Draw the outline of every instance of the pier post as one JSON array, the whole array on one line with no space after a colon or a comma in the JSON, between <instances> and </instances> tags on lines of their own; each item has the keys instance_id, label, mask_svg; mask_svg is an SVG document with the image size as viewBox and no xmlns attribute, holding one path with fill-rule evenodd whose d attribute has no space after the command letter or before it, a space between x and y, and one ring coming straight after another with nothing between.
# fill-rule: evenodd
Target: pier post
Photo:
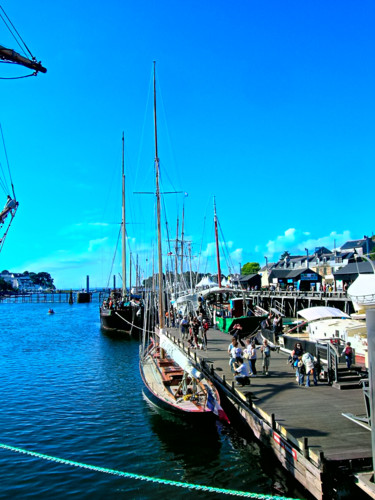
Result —
<instances>
[{"instance_id":1,"label":"pier post","mask_svg":"<svg viewBox=\"0 0 375 500\"><path fill-rule=\"evenodd\" d=\"M305 458L308 458L309 456L309 450L308 439L309 438L305 437L303 439L303 454Z\"/></svg>"},{"instance_id":2,"label":"pier post","mask_svg":"<svg viewBox=\"0 0 375 500\"><path fill-rule=\"evenodd\" d=\"M271 415L271 424L272 430L276 430L276 422L275 415L273 412Z\"/></svg>"}]
</instances>

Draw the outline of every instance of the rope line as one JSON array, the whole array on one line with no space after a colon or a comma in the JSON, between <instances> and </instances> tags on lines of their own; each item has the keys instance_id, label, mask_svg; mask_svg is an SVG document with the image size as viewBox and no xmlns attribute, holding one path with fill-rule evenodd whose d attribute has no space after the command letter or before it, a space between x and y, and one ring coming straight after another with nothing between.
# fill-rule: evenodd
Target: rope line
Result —
<instances>
[{"instance_id":1,"label":"rope line","mask_svg":"<svg viewBox=\"0 0 375 500\"><path fill-rule=\"evenodd\" d=\"M1 123L0 124L0 130L2 141L4 152L8 169L8 172L11 185L12 186L13 198L15 198L15 194L14 189L13 182L11 174L10 166L7 152L4 135ZM9 194L9 193L10 192L6 193Z\"/></svg>"},{"instance_id":2,"label":"rope line","mask_svg":"<svg viewBox=\"0 0 375 500\"><path fill-rule=\"evenodd\" d=\"M148 476L120 471L97 466L90 465L74 461L64 459L43 454L15 447L3 444L0 443L0 448L14 452L23 454L49 461L95 471L118 476L132 479L178 487L215 493L221 493L227 495L252 498L263 500L293 500L293 499L281 496L276 496L264 494L260 494L226 489L183 482L164 479Z\"/></svg>"},{"instance_id":3,"label":"rope line","mask_svg":"<svg viewBox=\"0 0 375 500\"><path fill-rule=\"evenodd\" d=\"M34 76L37 76L37 72L33 72L33 73L27 75L16 77L0 77L0 80L13 80L26 78Z\"/></svg>"},{"instance_id":4,"label":"rope line","mask_svg":"<svg viewBox=\"0 0 375 500\"><path fill-rule=\"evenodd\" d=\"M0 6L1 11L2 11L12 27L14 31L17 35L30 55L33 60L35 60L34 56L33 55L24 41L12 22L1 5ZM12 35L16 42L24 53L25 53L24 49L19 42L14 34L9 27L1 14L0 15L8 29Z\"/></svg>"}]
</instances>

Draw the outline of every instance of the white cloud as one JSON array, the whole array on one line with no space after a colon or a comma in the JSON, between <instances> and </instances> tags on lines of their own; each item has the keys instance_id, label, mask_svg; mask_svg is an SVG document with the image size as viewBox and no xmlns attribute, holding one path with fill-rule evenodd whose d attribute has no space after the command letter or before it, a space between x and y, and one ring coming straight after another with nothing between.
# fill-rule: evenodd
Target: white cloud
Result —
<instances>
[{"instance_id":1,"label":"white cloud","mask_svg":"<svg viewBox=\"0 0 375 500\"><path fill-rule=\"evenodd\" d=\"M107 236L103 238L95 239L94 240L90 240L88 248L88 251L91 252L108 240Z\"/></svg>"},{"instance_id":2,"label":"white cloud","mask_svg":"<svg viewBox=\"0 0 375 500\"><path fill-rule=\"evenodd\" d=\"M335 240L337 247L352 238L349 230L346 230L341 233L334 231L325 236L314 238L315 237L306 238L312 234L307 231L300 231L294 228L289 228L283 234L278 236L274 240L269 240L266 245L268 258L279 257L282 252L287 251L291 253L304 254L306 248L308 248L310 252L314 252L315 248L323 246L333 250ZM258 245L258 253L261 250Z\"/></svg>"},{"instance_id":3,"label":"white cloud","mask_svg":"<svg viewBox=\"0 0 375 500\"><path fill-rule=\"evenodd\" d=\"M295 243L296 235L296 228L290 228L285 231L283 235L277 236L276 240L271 240L266 244L267 250L267 255L272 256L276 253L283 252L287 248L291 247Z\"/></svg>"}]
</instances>

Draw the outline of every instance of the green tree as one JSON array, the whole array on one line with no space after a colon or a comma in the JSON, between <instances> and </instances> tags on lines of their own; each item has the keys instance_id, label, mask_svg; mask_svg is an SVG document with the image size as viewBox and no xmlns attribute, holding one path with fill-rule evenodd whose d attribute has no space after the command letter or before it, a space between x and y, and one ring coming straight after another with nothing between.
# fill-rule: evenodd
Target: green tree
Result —
<instances>
[{"instance_id":1,"label":"green tree","mask_svg":"<svg viewBox=\"0 0 375 500\"><path fill-rule=\"evenodd\" d=\"M241 269L241 273L242 275L257 274L260 269L260 267L259 263L255 262L249 262L245 264L244 264Z\"/></svg>"},{"instance_id":2,"label":"green tree","mask_svg":"<svg viewBox=\"0 0 375 500\"><path fill-rule=\"evenodd\" d=\"M50 274L46 272L42 272L38 273L31 272L27 274L31 280L34 284L42 286L44 288L48 288L55 289L53 282L54 281Z\"/></svg>"},{"instance_id":3,"label":"green tree","mask_svg":"<svg viewBox=\"0 0 375 500\"><path fill-rule=\"evenodd\" d=\"M1 278L0 279L0 292L14 291L13 287L12 287L11 283L8 282Z\"/></svg>"},{"instance_id":4,"label":"green tree","mask_svg":"<svg viewBox=\"0 0 375 500\"><path fill-rule=\"evenodd\" d=\"M280 258L280 260L284 260L285 258L290 257L290 253L288 251L284 251Z\"/></svg>"}]
</instances>

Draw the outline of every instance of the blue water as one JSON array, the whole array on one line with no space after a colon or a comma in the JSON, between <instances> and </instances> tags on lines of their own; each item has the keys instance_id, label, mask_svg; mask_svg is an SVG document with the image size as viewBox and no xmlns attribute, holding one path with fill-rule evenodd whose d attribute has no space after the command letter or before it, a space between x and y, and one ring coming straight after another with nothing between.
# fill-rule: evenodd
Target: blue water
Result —
<instances>
[{"instance_id":1,"label":"blue water","mask_svg":"<svg viewBox=\"0 0 375 500\"><path fill-rule=\"evenodd\" d=\"M98 303L86 304L53 304L56 315L47 315L49 304L0 304L0 384L1 390L0 443L70 460L112 469L169 479L253 492L280 494L274 487L281 487L281 494L303 498L303 496L263 450L252 440L245 445L243 439L232 429L218 424L203 428L193 428L155 413L144 400L138 366L138 341L112 338L100 331ZM168 495L172 498L225 498L224 495L199 492L153 484L55 463L0 449L0 498L45 499L116 499L121 498L158 499Z\"/></svg>"}]
</instances>

